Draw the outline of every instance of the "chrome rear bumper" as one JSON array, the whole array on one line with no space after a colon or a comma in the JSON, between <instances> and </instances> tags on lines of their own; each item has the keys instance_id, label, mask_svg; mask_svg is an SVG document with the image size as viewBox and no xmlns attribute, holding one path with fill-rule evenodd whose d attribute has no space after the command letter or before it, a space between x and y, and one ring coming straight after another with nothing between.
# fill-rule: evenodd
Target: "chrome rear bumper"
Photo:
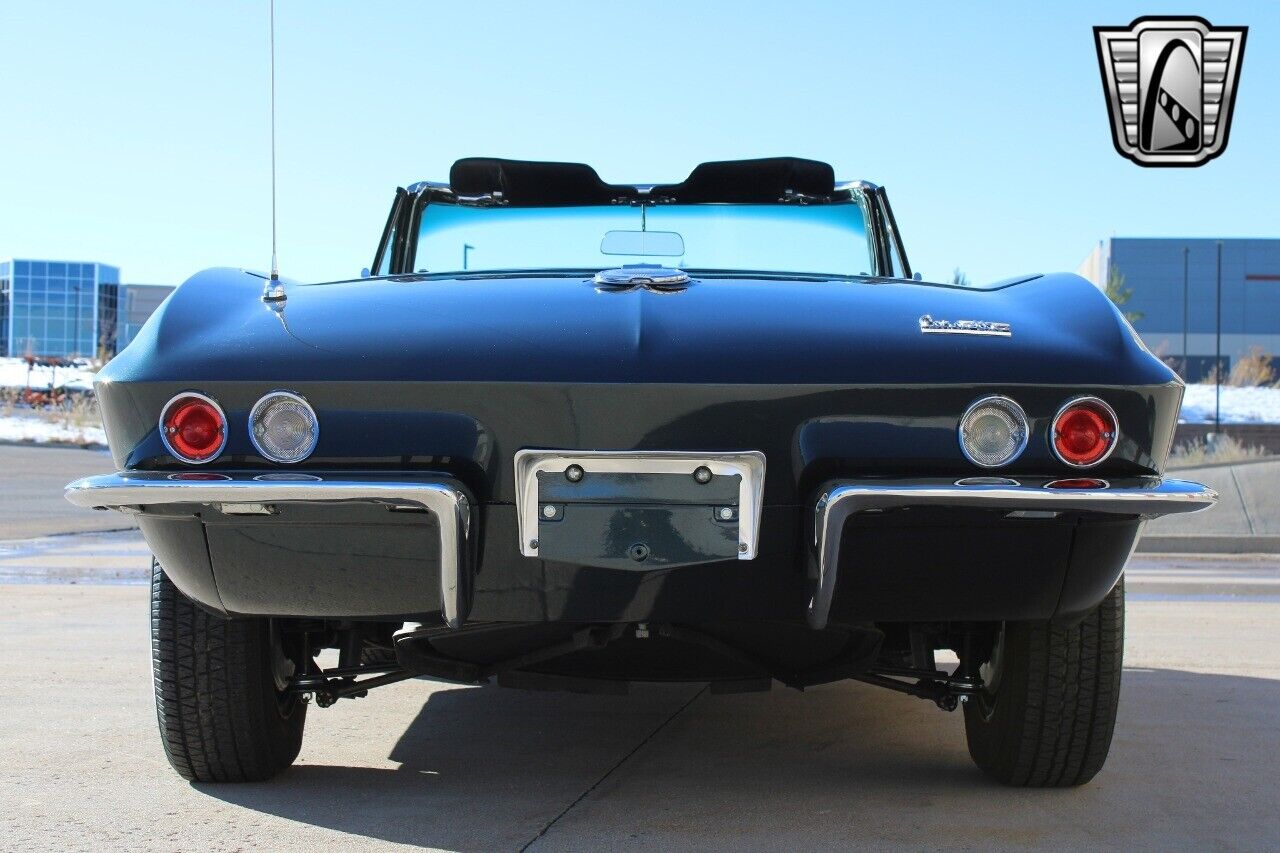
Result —
<instances>
[{"instance_id":1,"label":"chrome rear bumper","mask_svg":"<svg viewBox=\"0 0 1280 853\"><path fill-rule=\"evenodd\" d=\"M806 612L811 628L820 629L826 627L835 591L842 536L847 519L860 512L918 506L973 507L1022 512L1079 512L1152 518L1175 513L1193 512L1209 508L1219 499L1216 492L1200 484L1186 481L1143 478L1132 485L1116 486L1104 483L1102 488L1051 488L1049 483L1034 485L1015 482L996 484L937 480L830 482L824 486L814 510L814 541L817 583Z\"/></svg>"},{"instance_id":2,"label":"chrome rear bumper","mask_svg":"<svg viewBox=\"0 0 1280 853\"><path fill-rule=\"evenodd\" d=\"M432 532L426 542L439 545L440 609L445 623L458 628L467 618L471 600L470 584L477 534L473 503L462 485L443 475L346 476L275 472L259 473L177 472L127 472L83 478L68 485L66 499L79 506L137 512L168 505L196 505L195 515L224 517L270 514L275 504L364 503L423 510L433 514L439 533ZM997 484L943 480L829 481L813 507L813 575L811 595L806 589L808 623L817 630L826 626L832 610L846 522L858 513L907 507L964 507L1000 510L1015 519L1033 514L1076 513L1140 519L1209 508L1218 498L1212 490L1195 483L1154 478L1135 478L1091 488L1049 488L1045 479ZM749 466L740 484L743 489L740 560L755 557L763 465L759 472ZM530 465L523 478L522 542L531 538L538 507L531 484L536 481L536 465ZM547 463L549 471L558 472L578 458L598 469L602 458L584 455L524 460ZM593 582L636 583L629 573L595 573ZM659 460L679 467L677 473L688 474L695 461L725 463L723 459ZM917 581L897 573L906 597L915 600ZM502 564L501 554L495 568L518 580L524 567ZM953 552L947 555L953 568L962 568L970 555ZM917 570L927 579L933 561L926 550ZM774 549L775 557L794 553L787 544ZM195 518L197 540L206 542L199 528L201 518ZM264 612L227 607L229 611L244 613ZM856 555L845 554L845 569ZM200 504L218 511L200 513ZM893 550L881 559L892 563ZM627 471L637 463L626 459ZM548 618L540 611L529 617Z\"/></svg>"},{"instance_id":3,"label":"chrome rear bumper","mask_svg":"<svg viewBox=\"0 0 1280 853\"><path fill-rule=\"evenodd\" d=\"M83 478L67 485L64 496L76 506L129 511L157 505L184 504L216 504L226 513L254 514L267 511L273 503L375 503L401 507L420 508L432 513L438 521L441 571L440 594L443 619L451 627L459 627L464 619L465 593L463 578L472 532L471 501L462 487L445 478L399 479L343 479L304 474L227 474L208 472L163 473L131 471Z\"/></svg>"}]
</instances>

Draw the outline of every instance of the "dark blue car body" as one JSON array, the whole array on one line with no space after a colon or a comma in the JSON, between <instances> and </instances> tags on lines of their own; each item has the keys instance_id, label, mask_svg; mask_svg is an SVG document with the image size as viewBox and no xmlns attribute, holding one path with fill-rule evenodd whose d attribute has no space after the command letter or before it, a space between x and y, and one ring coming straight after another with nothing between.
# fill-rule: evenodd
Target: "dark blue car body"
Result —
<instances>
[{"instance_id":1,"label":"dark blue car body","mask_svg":"<svg viewBox=\"0 0 1280 853\"><path fill-rule=\"evenodd\" d=\"M908 623L1072 619L1098 604L1118 580L1146 516L1205 504L1205 491L1162 480L1183 393L1179 377L1149 352L1101 290L1073 274L1032 275L977 289L914 279L882 189L866 183L836 185L802 160L697 171L674 192L708 203L826 203L843 192L867 203L881 268L866 276L692 270L680 287L601 287L590 269L434 274L411 271L412 233L424 207L436 203L640 203L663 188L607 185L576 167L473 160L448 184L421 184L399 192L374 263L388 274L320 283L277 281L236 269L211 269L192 277L171 296L132 344L101 372L97 386L113 456L127 486L161 481L191 486L189 498L109 497L110 482L71 489L85 505L129 506L172 583L201 606L226 615L442 626L436 645L479 666L548 644L587 625L690 624L782 671L802 671L840 654L850 633ZM590 512L565 497L555 553L536 552L519 512L518 454L532 449L646 454L755 453L763 460L758 528L740 553L698 513L719 507L624 473L599 477ZM455 495L453 522L410 501L249 497L258 515L207 487L240 482L438 483ZM1119 426L1113 453L1089 472L1081 503L1049 484L1082 475L1054 454L1050 425L1067 400L1098 397L1114 411ZM283 466L263 457L250 439L246 422L255 401L280 388L306 398L321 424L315 450L301 463ZM620 652L569 657L523 669L621 679L744 676L741 660ZM956 438L960 417L975 400L991 396L1015 399L1027 416L1028 440L1019 457L994 471L971 463ZM169 454L157 421L168 400L190 390L217 400L227 419L226 449L196 468ZM826 511L835 489L851 484L863 488L902 486L903 500L837 516ZM923 317L999 321L1011 334L925 334ZM455 576L443 579L440 525L459 524ZM934 486L965 498L913 501L911 489ZM1150 497L1146 504L1106 501L1127 491Z\"/></svg>"}]
</instances>

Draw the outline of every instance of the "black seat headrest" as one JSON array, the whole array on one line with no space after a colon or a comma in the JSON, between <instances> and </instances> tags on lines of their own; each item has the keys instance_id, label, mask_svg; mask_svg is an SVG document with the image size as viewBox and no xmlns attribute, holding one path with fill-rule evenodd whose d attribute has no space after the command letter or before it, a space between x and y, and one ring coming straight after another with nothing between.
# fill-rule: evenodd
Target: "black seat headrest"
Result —
<instances>
[{"instance_id":1,"label":"black seat headrest","mask_svg":"<svg viewBox=\"0 0 1280 853\"><path fill-rule=\"evenodd\" d=\"M610 204L621 198L629 199L639 197L635 187L610 185L604 182L592 167L585 164L510 160L493 158L465 158L455 162L450 170L450 189L459 196L488 196L500 192L504 203L515 206L581 206Z\"/></svg>"}]
</instances>

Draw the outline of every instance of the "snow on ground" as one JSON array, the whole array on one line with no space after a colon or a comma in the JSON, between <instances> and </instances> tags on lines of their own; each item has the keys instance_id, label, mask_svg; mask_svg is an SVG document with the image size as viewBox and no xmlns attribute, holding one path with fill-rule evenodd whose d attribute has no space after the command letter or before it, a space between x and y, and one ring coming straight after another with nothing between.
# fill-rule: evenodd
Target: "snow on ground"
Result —
<instances>
[{"instance_id":1,"label":"snow on ground","mask_svg":"<svg viewBox=\"0 0 1280 853\"><path fill-rule=\"evenodd\" d=\"M25 360L21 358L0 358L0 387L31 388L39 390L47 390L52 382L58 387L76 390L92 390L93 373L83 367L63 366L55 368L35 366L29 369Z\"/></svg>"},{"instance_id":2,"label":"snow on ground","mask_svg":"<svg viewBox=\"0 0 1280 853\"><path fill-rule=\"evenodd\" d=\"M1280 423L1280 387L1235 387L1223 385L1221 389L1221 422L1226 423ZM1189 423L1213 423L1215 410L1215 384L1189 384L1186 388L1180 420Z\"/></svg>"},{"instance_id":3,"label":"snow on ground","mask_svg":"<svg viewBox=\"0 0 1280 853\"><path fill-rule=\"evenodd\" d=\"M106 445L105 431L99 426L77 426L67 423L65 419L42 415L16 413L0 416L0 441L15 442L72 444L79 445L93 444Z\"/></svg>"}]
</instances>

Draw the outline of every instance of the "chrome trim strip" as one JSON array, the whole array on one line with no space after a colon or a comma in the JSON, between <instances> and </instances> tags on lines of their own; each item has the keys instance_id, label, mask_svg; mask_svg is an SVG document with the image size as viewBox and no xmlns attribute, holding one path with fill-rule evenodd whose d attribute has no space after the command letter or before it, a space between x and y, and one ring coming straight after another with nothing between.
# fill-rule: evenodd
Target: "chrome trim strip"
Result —
<instances>
[{"instance_id":1,"label":"chrome trim strip","mask_svg":"<svg viewBox=\"0 0 1280 853\"><path fill-rule=\"evenodd\" d=\"M719 453L663 451L586 451L521 449L514 458L518 526L521 555L538 557L537 541L539 528L537 475L541 472L563 473L570 465L578 465L588 472L655 474L693 474L698 467L706 466L716 475L739 475L739 559L750 560L756 556L766 462L764 453L759 451Z\"/></svg>"},{"instance_id":2,"label":"chrome trim strip","mask_svg":"<svg viewBox=\"0 0 1280 853\"><path fill-rule=\"evenodd\" d=\"M847 180L843 181L837 180L834 186L834 192L838 193L843 192L851 192L856 190L868 193L873 193L880 189L880 186L868 180Z\"/></svg>"},{"instance_id":3,"label":"chrome trim strip","mask_svg":"<svg viewBox=\"0 0 1280 853\"><path fill-rule=\"evenodd\" d=\"M1105 461L1114 451L1119 442L1120 436L1119 421L1114 409L1105 401L1098 397L1090 395L1085 395L1072 398L1061 406L1051 421L1048 433L1048 439L1049 447L1055 458L1064 464L1074 469L1081 470L1087 470L1095 467ZM1090 403L1097 404L1108 413L1115 428L1110 445L1104 454L1094 462L1083 465L1070 462L1062 457L1057 448L1055 438L1058 421L1069 408L1082 403Z\"/></svg>"},{"instance_id":4,"label":"chrome trim strip","mask_svg":"<svg viewBox=\"0 0 1280 853\"><path fill-rule=\"evenodd\" d=\"M206 464L215 460L222 454L227 445L229 424L225 412L217 401L211 397L202 393L188 390L179 393L170 398L162 408L158 421L158 431L164 447L175 459L186 464L199 465ZM217 452L205 459L191 459L179 453L170 443L165 426L165 417L175 402L188 398L196 398L209 404L216 409L222 421L221 434L221 443Z\"/></svg>"},{"instance_id":5,"label":"chrome trim strip","mask_svg":"<svg viewBox=\"0 0 1280 853\"><path fill-rule=\"evenodd\" d=\"M421 507L432 513L438 521L441 563L441 606L445 623L452 628L461 627L466 614L462 612L465 605L462 572L467 565L471 532L471 502L465 490L444 480L362 480L318 477L314 480L260 480L247 473L240 478L203 480L173 480L164 472L129 471L83 478L70 483L65 490L65 498L79 507L127 510L147 506L191 503L208 504L363 502Z\"/></svg>"},{"instance_id":6,"label":"chrome trim strip","mask_svg":"<svg viewBox=\"0 0 1280 853\"><path fill-rule=\"evenodd\" d=\"M1071 511L1141 516L1145 519L1206 509L1215 504L1219 496L1212 489L1194 482L1147 477L1142 486L1076 490L1048 489L1041 486L958 486L948 481L842 482L827 484L814 509L814 540L817 574L815 591L806 611L810 627L821 629L826 626L836 584L840 542L845 523L851 515L868 510L916 506L988 507L993 509Z\"/></svg>"}]
</instances>

